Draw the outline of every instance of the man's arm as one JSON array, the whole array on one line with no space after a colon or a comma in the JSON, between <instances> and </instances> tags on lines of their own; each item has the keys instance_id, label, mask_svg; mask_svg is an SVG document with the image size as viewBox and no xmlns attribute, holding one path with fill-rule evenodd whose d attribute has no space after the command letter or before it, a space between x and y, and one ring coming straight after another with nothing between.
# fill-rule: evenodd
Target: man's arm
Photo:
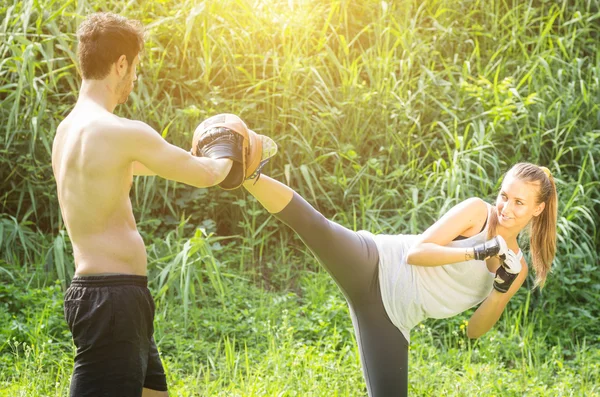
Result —
<instances>
[{"instance_id":1,"label":"man's arm","mask_svg":"<svg viewBox=\"0 0 600 397\"><path fill-rule=\"evenodd\" d=\"M223 181L231 169L232 161L228 159L212 159L204 157L195 157L189 152L167 142L161 137L159 133L145 123L137 121L127 121L126 130L122 135L123 141L122 149L126 158L133 163L138 162L147 170L163 178L180 182L197 187L207 187L216 185Z\"/></svg>"},{"instance_id":2,"label":"man's arm","mask_svg":"<svg viewBox=\"0 0 600 397\"><path fill-rule=\"evenodd\" d=\"M148 168L138 161L134 161L132 164L132 171L134 176L153 176L158 175L153 171Z\"/></svg>"}]
</instances>

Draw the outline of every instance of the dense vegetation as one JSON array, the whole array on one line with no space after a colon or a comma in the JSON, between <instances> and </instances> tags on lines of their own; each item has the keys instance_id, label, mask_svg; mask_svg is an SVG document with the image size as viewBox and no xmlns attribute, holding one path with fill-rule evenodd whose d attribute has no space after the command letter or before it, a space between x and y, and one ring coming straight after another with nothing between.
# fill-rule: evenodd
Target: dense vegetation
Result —
<instances>
[{"instance_id":1,"label":"dense vegetation","mask_svg":"<svg viewBox=\"0 0 600 397\"><path fill-rule=\"evenodd\" d=\"M76 28L89 11L113 11L143 21L149 32L136 87L127 104L116 109L119 115L146 121L172 143L188 148L194 128L204 118L219 112L239 113L255 131L274 137L281 150L265 172L288 183L330 218L347 226L382 233L418 233L458 201L473 195L493 201L503 173L518 160L549 166L559 188L559 245L553 271L544 290L533 289L533 276L513 300L497 327L477 342L466 340L463 327L469 313L444 321L428 321L414 332L410 361L411 395L600 395L600 280L599 265L600 162L600 4L594 0L551 1L481 0L320 1L316 0L120 1L10 0L0 3L0 116L3 142L0 157L0 396L66 395L72 363L72 343L62 317L62 292L73 274L72 251L60 215L50 163L51 144L57 125L75 103L80 79L76 67ZM243 190L197 189L152 177L137 177L131 195L140 230L148 246L151 287L157 302L157 340L166 364L173 395L357 396L366 394L343 296L296 237L273 219Z\"/></svg>"}]
</instances>

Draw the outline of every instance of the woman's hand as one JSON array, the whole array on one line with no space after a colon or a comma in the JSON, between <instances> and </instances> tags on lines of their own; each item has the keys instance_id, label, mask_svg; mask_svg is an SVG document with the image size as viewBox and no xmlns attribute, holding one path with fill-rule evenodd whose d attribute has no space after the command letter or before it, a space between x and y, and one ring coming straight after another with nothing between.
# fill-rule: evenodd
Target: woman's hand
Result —
<instances>
[{"instance_id":1,"label":"woman's hand","mask_svg":"<svg viewBox=\"0 0 600 397\"><path fill-rule=\"evenodd\" d=\"M493 256L500 256L505 255L509 250L507 244L503 238L499 234L491 239L483 243L475 245L473 248L474 252L474 259L479 260L484 260Z\"/></svg>"},{"instance_id":2,"label":"woman's hand","mask_svg":"<svg viewBox=\"0 0 600 397\"><path fill-rule=\"evenodd\" d=\"M497 292L506 293L522 269L522 264L518 257L512 250L508 249L505 253L499 255L501 262L501 266L497 270L495 279L493 285Z\"/></svg>"},{"instance_id":3,"label":"woman's hand","mask_svg":"<svg viewBox=\"0 0 600 397\"><path fill-rule=\"evenodd\" d=\"M471 338L478 338L484 334L495 325L509 301L523 284L528 274L528 270L527 265L524 259L519 260L512 250L506 257L504 263L498 268L496 279L500 273L505 272L508 274L508 278L503 282L510 284L505 286L507 291L503 293L496 289L496 282L494 282L494 287L489 295L470 318L467 327L467 335ZM508 269L514 273L518 270L517 274L508 273ZM498 283L499 287L503 284Z\"/></svg>"}]
</instances>

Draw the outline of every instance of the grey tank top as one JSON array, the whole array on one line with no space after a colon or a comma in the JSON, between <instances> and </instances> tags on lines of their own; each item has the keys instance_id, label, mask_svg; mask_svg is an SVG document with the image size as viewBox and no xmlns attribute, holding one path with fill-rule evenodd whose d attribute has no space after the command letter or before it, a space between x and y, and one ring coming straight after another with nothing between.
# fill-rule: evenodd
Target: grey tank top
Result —
<instances>
[{"instance_id":1,"label":"grey tank top","mask_svg":"<svg viewBox=\"0 0 600 397\"><path fill-rule=\"evenodd\" d=\"M462 312L482 302L490 293L493 287L494 274L488 271L485 261L472 260L439 266L426 267L406 264L407 251L418 241L419 235L375 235L365 231L359 231L372 237L376 243L379 255L379 278L383 304L390 319L400 330L409 342L410 329L427 318L447 318ZM456 247L469 247L486 241L487 224L483 231L471 237L453 241L447 246Z\"/></svg>"}]
</instances>

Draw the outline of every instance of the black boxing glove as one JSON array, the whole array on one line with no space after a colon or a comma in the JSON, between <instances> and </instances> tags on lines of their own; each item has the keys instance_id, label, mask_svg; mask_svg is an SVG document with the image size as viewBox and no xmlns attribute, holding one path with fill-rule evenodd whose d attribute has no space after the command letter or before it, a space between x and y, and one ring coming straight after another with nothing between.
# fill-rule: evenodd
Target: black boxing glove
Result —
<instances>
[{"instance_id":1,"label":"black boxing glove","mask_svg":"<svg viewBox=\"0 0 600 397\"><path fill-rule=\"evenodd\" d=\"M494 289L502 293L506 293L522 269L522 264L518 257L510 248L505 254L500 255L501 265L497 270L493 285Z\"/></svg>"},{"instance_id":2,"label":"black boxing glove","mask_svg":"<svg viewBox=\"0 0 600 397\"><path fill-rule=\"evenodd\" d=\"M241 135L236 133L225 127L216 127L207 130L197 142L196 152L198 157L207 157L215 159L227 158L239 163L242 163L243 149L243 139Z\"/></svg>"},{"instance_id":3,"label":"black boxing glove","mask_svg":"<svg viewBox=\"0 0 600 397\"><path fill-rule=\"evenodd\" d=\"M477 260L484 260L488 258L493 256L505 254L508 250L507 244L503 238L499 234L491 239L483 243L475 245L473 248L474 250L474 258Z\"/></svg>"}]
</instances>

